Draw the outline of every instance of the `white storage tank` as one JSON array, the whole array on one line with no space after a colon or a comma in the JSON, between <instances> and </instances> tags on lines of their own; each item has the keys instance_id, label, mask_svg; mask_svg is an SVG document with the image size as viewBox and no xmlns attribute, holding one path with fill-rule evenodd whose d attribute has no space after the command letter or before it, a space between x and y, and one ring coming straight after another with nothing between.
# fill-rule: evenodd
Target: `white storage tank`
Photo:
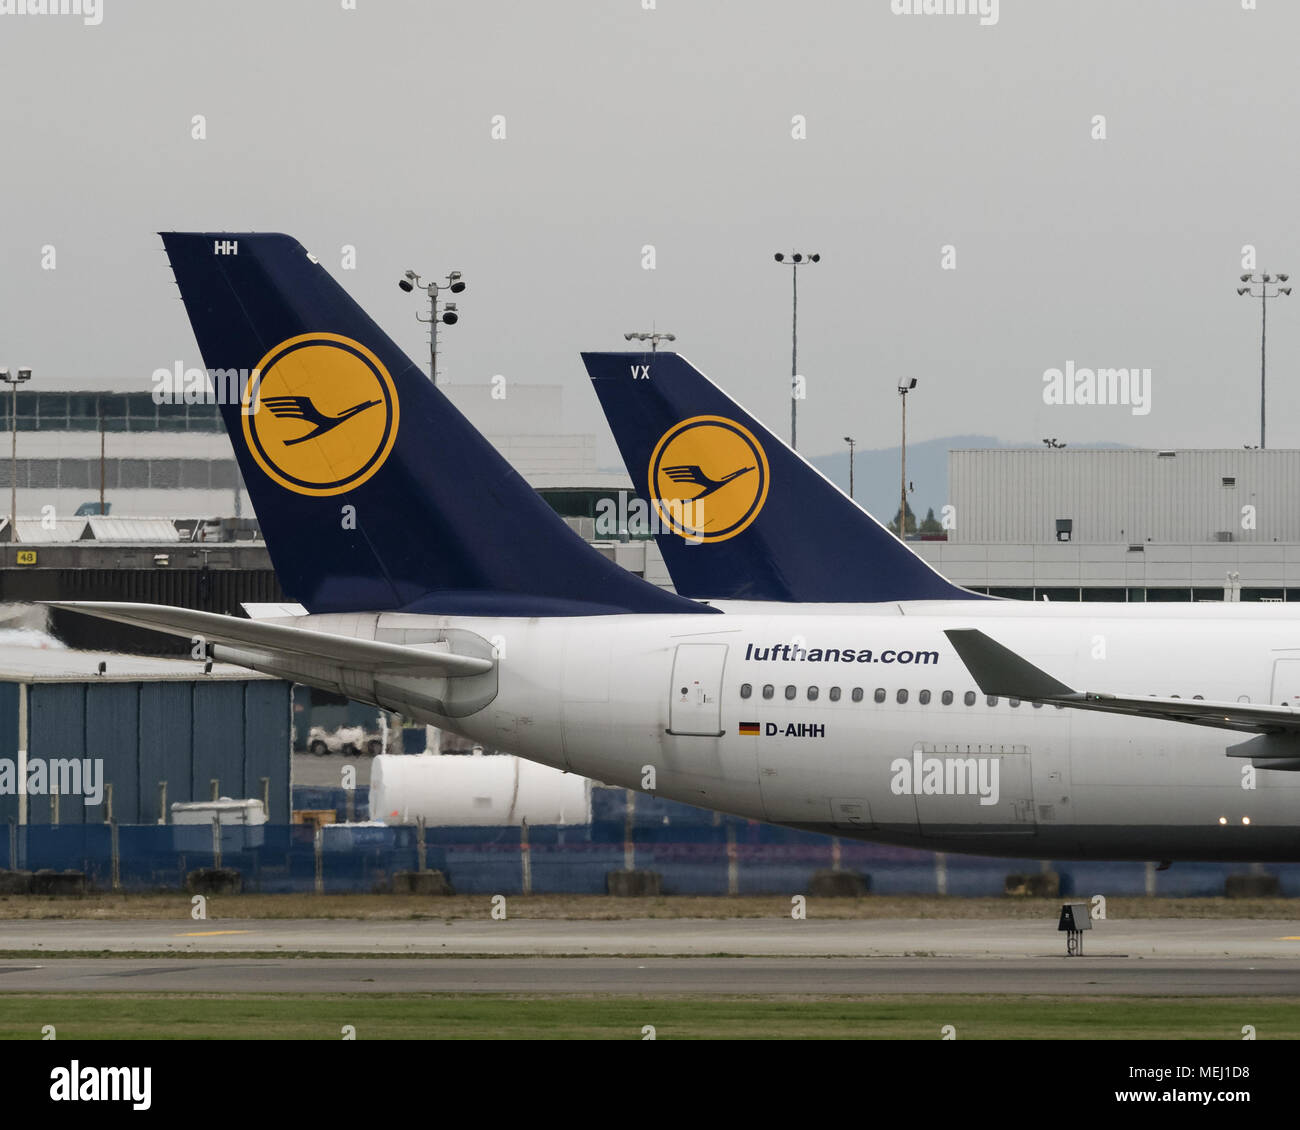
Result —
<instances>
[{"instance_id":1,"label":"white storage tank","mask_svg":"<svg viewBox=\"0 0 1300 1130\"><path fill-rule=\"evenodd\" d=\"M429 826L482 826L517 825L525 820L531 825L589 824L591 782L586 778L505 754L478 756L425 754L413 755L379 755L371 764L369 803L371 818L389 824L412 824L421 816Z\"/></svg>"}]
</instances>

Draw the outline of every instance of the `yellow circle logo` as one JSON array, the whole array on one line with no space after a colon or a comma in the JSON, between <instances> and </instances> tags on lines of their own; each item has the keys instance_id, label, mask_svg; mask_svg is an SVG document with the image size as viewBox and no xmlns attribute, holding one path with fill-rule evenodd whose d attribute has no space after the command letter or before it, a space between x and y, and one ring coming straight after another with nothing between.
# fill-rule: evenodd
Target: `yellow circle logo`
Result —
<instances>
[{"instance_id":1,"label":"yellow circle logo","mask_svg":"<svg viewBox=\"0 0 1300 1130\"><path fill-rule=\"evenodd\" d=\"M765 453L751 432L730 419L714 416L697 416L678 423L660 438L651 456L649 468L649 491L660 520L667 528L692 542L724 541L742 532L760 513L768 493L770 473Z\"/></svg>"},{"instance_id":2,"label":"yellow circle logo","mask_svg":"<svg viewBox=\"0 0 1300 1130\"><path fill-rule=\"evenodd\" d=\"M385 367L370 350L348 338L328 332L295 336L277 345L262 358L249 380L242 410L243 434L253 458L267 475L288 490L307 495L326 496L346 492L366 482L385 462L396 439L399 415L395 386Z\"/></svg>"}]
</instances>

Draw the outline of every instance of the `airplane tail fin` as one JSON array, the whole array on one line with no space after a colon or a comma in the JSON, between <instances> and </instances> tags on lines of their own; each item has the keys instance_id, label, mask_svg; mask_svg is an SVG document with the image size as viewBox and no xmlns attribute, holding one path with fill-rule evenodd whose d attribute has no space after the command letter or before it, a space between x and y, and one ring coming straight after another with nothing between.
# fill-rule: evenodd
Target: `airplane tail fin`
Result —
<instances>
[{"instance_id":1,"label":"airplane tail fin","mask_svg":"<svg viewBox=\"0 0 1300 1130\"><path fill-rule=\"evenodd\" d=\"M950 583L677 353L583 353L587 370L638 493L647 505L661 551L677 591L690 597L837 603L929 599L979 599L978 595Z\"/></svg>"},{"instance_id":2,"label":"airplane tail fin","mask_svg":"<svg viewBox=\"0 0 1300 1130\"><path fill-rule=\"evenodd\" d=\"M298 242L283 234L162 233L162 238L268 548L286 595L313 613L394 610L514 616L701 610L699 606L648 584L592 550L562 521Z\"/></svg>"}]
</instances>

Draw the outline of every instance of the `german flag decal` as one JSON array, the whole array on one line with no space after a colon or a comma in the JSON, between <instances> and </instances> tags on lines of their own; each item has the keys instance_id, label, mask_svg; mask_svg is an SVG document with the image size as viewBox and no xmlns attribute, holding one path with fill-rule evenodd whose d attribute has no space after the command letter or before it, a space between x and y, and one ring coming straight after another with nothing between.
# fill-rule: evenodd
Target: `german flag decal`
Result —
<instances>
[{"instance_id":1,"label":"german flag decal","mask_svg":"<svg viewBox=\"0 0 1300 1130\"><path fill-rule=\"evenodd\" d=\"M759 736L760 732L760 724L756 722L739 722L739 735Z\"/></svg>"}]
</instances>

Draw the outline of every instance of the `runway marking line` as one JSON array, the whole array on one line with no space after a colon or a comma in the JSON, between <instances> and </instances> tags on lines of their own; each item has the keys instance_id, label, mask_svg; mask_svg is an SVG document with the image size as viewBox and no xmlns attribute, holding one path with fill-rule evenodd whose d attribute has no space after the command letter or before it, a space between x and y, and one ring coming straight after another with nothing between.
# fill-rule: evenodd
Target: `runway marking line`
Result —
<instances>
[{"instance_id":1,"label":"runway marking line","mask_svg":"<svg viewBox=\"0 0 1300 1130\"><path fill-rule=\"evenodd\" d=\"M192 932L176 934L175 937L201 937L248 934L253 932L249 930L214 930L212 931Z\"/></svg>"}]
</instances>

